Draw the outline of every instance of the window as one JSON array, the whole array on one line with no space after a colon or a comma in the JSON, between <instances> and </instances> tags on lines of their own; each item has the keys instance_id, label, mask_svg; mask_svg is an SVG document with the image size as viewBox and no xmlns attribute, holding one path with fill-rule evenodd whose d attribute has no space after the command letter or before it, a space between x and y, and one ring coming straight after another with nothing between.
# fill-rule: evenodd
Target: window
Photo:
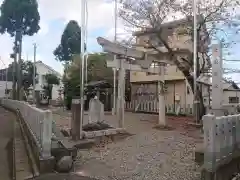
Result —
<instances>
[{"instance_id":1,"label":"window","mask_svg":"<svg viewBox=\"0 0 240 180\"><path fill-rule=\"evenodd\" d=\"M229 103L239 103L239 97L229 97Z\"/></svg>"},{"instance_id":2,"label":"window","mask_svg":"<svg viewBox=\"0 0 240 180\"><path fill-rule=\"evenodd\" d=\"M156 69L153 69L159 66L157 62L152 62L154 63L151 63L150 68L154 71ZM156 73L148 72L147 71L146 75L156 75Z\"/></svg>"}]
</instances>

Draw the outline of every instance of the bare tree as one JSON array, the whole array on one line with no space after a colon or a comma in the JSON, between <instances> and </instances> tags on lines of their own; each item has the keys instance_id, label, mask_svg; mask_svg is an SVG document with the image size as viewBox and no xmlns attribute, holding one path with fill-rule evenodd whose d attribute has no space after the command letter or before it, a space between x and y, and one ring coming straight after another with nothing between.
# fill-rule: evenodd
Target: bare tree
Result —
<instances>
[{"instance_id":1,"label":"bare tree","mask_svg":"<svg viewBox=\"0 0 240 180\"><path fill-rule=\"evenodd\" d=\"M194 91L194 81L192 73L193 67L193 52L190 47L190 51L183 51L186 49L179 47L177 51L176 48L169 37L175 37L177 38L182 35L190 37L185 41L193 42L193 16L192 1L182 0L121 0L121 8L119 12L120 17L124 20L126 26L135 27L139 28L140 32L134 34L137 36L146 35L150 38L146 42L148 46L156 51L159 58L163 55L167 53L169 60L173 62L184 75L188 81L193 93ZM239 2L236 0L199 0L197 5L198 13L197 40L198 38L197 51L197 57L198 61L197 66L197 76L206 71L211 65L209 47L211 41L216 38L221 40L225 49L229 49L234 44L232 36L239 32L240 23L238 19L237 10L239 7ZM204 109L203 100L200 88L198 86L197 93L198 99L200 102L200 117L205 113ZM171 20L176 22L177 26L172 25L171 24ZM167 51L163 51L160 47L164 47ZM185 52L182 55L179 51ZM172 26L173 30L168 28Z\"/></svg>"}]
</instances>

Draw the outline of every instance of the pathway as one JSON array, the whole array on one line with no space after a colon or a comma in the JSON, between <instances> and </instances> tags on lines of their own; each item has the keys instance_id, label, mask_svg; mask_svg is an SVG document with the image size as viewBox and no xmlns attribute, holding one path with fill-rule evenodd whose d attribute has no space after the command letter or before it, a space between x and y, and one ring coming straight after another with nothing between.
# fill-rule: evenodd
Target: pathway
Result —
<instances>
[{"instance_id":1,"label":"pathway","mask_svg":"<svg viewBox=\"0 0 240 180\"><path fill-rule=\"evenodd\" d=\"M10 154L8 154L11 149L8 149L7 146L8 142L10 142L13 135L13 123L16 117L15 116L15 115L7 111L1 107L0 108L0 163L0 173L1 177L0 179L6 180L10 180L10 170L9 160L11 159L8 159L9 155ZM11 151L10 153L12 153Z\"/></svg>"},{"instance_id":2,"label":"pathway","mask_svg":"<svg viewBox=\"0 0 240 180\"><path fill-rule=\"evenodd\" d=\"M104 144L106 145L100 148L92 148L94 149L79 152L79 159L76 163L76 173L95 177L99 179L110 180L114 179L135 180L149 179L152 180L200 180L200 174L198 170L198 166L194 161L194 150L197 143L202 142L199 131L194 128L187 126L185 121L189 122L189 118L185 117L182 118L168 117L168 123L176 129L171 131L157 130L152 128L157 121L157 115L126 113L125 116L125 126L128 132L133 133L134 135L120 141ZM57 122L58 126L69 126L70 114L68 113L58 113L58 115L54 115L55 119ZM117 118L106 114L105 119L108 123L115 125Z\"/></svg>"}]
</instances>

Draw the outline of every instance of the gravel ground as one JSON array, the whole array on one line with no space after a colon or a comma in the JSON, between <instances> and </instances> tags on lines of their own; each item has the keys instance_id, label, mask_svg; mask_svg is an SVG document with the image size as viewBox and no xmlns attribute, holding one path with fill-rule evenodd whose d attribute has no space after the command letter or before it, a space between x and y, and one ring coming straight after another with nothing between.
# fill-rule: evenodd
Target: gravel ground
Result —
<instances>
[{"instance_id":1,"label":"gravel ground","mask_svg":"<svg viewBox=\"0 0 240 180\"><path fill-rule=\"evenodd\" d=\"M130 136L123 140L104 144L101 148L94 148L90 150L83 151L79 151L79 155L75 165L75 171L81 174L90 176L101 179L108 180L118 179L125 180L138 180L142 179L161 180L196 180L200 179L200 174L198 171L198 167L194 161L194 149L197 143L202 141L199 130L186 126L186 122L192 121L191 118L181 117L183 118L168 117L168 124L176 129L170 131L158 130L152 128L156 122L158 116L154 115L145 114L125 113L125 126L128 132L135 135ZM57 122L58 126L69 126L70 117L70 113L60 113L54 115ZM106 114L106 122L116 126L117 123L115 117Z\"/></svg>"}]
</instances>

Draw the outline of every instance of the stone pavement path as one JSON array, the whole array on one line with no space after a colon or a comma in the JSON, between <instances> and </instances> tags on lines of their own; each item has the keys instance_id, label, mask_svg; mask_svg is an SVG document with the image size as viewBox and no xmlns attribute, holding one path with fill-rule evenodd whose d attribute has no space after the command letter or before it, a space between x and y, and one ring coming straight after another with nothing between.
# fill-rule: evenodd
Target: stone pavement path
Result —
<instances>
[{"instance_id":1,"label":"stone pavement path","mask_svg":"<svg viewBox=\"0 0 240 180\"><path fill-rule=\"evenodd\" d=\"M8 143L11 139L13 135L13 123L15 119L15 115L7 111L1 107L0 108L0 163L0 173L1 177L0 179L6 180L10 180L10 168L8 157L8 150L6 147Z\"/></svg>"}]
</instances>

